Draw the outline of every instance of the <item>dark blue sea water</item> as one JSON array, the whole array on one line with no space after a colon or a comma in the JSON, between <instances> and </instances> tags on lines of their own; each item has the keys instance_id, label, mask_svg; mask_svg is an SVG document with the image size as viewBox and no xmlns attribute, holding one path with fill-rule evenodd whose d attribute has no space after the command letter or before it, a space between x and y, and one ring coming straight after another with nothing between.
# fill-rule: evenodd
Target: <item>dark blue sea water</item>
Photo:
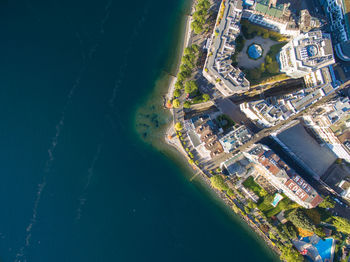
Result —
<instances>
[{"instance_id":1,"label":"dark blue sea water","mask_svg":"<svg viewBox=\"0 0 350 262\"><path fill-rule=\"evenodd\" d=\"M190 182L188 170L174 161L175 155L144 142L135 128L143 118L153 117L161 124L169 117L147 103L150 99L161 100L153 93L158 82L176 64L184 18L190 3L185 0L140 0L128 1L106 0L13 0L0 2L0 223L0 261L56 262L71 261L192 261L271 261L276 259L245 225L236 218L198 182ZM152 135L157 136L157 126Z\"/></svg>"}]
</instances>

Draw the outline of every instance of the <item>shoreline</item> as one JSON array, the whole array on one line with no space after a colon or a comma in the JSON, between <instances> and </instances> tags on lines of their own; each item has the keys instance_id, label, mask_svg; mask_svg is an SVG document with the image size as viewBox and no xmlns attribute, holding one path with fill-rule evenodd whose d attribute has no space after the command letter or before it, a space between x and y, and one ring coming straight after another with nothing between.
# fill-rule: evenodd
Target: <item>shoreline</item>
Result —
<instances>
[{"instance_id":1,"label":"shoreline","mask_svg":"<svg viewBox=\"0 0 350 262\"><path fill-rule=\"evenodd\" d=\"M181 60L181 58L186 47L188 47L190 38L192 33L190 26L192 21L192 14L194 10L194 8L195 0L192 0L191 7L191 14L187 16L186 26L185 31L181 53L180 57L179 55L179 60ZM168 100L172 98L175 87L174 85L177 79L177 77L172 75L172 79L170 81L167 94L166 95L166 100ZM178 60L178 64L176 68L176 74L174 75L178 75L177 74L179 70L179 66L180 64Z\"/></svg>"},{"instance_id":2,"label":"shoreline","mask_svg":"<svg viewBox=\"0 0 350 262\"><path fill-rule=\"evenodd\" d=\"M190 181L191 181L199 176L201 182L205 183L212 192L215 192L215 195L235 214L258 236L260 240L263 240L267 248L275 254L275 255L280 256L281 252L267 236L247 217L242 214L242 213L235 211L236 204L234 202L231 198L221 191L212 187L210 182L209 177L202 169L194 165L190 165L192 172L195 171ZM172 116L172 123L170 123L166 129L164 140L170 146L176 149L176 151L182 155L185 159L190 160L179 139L176 135L176 132L174 127L175 123L175 117L173 108L169 109ZM189 46L189 44L191 37L192 31L190 26L192 21L192 14L195 9L195 0L192 0L191 7L191 14L187 17L185 33L180 57L179 61L183 55L185 48ZM165 104L173 97L173 93L175 89L174 85L177 79L174 75L169 82L168 90L165 96ZM179 71L180 64L178 60L178 66L177 64L175 75L177 75ZM186 164L189 165L188 160Z\"/></svg>"}]
</instances>

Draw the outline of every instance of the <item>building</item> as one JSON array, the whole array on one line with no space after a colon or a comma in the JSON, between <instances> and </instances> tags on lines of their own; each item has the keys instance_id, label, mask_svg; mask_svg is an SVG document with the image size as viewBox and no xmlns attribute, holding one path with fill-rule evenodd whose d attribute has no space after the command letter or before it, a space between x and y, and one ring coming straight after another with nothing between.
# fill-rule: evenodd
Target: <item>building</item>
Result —
<instances>
[{"instance_id":1,"label":"building","mask_svg":"<svg viewBox=\"0 0 350 262\"><path fill-rule=\"evenodd\" d=\"M340 141L338 137L350 131L350 101L348 97L336 97L336 98L319 107L310 114L304 116L303 118L306 125L313 133L321 145L326 146L333 151L338 158L346 159L350 163L350 148L347 147L347 140Z\"/></svg>"},{"instance_id":2,"label":"building","mask_svg":"<svg viewBox=\"0 0 350 262\"><path fill-rule=\"evenodd\" d=\"M251 22L267 28L278 32L281 34L289 36L297 36L300 32L289 8L289 4L277 4L277 0L256 0L254 4L245 9L244 8L243 17Z\"/></svg>"},{"instance_id":3,"label":"building","mask_svg":"<svg viewBox=\"0 0 350 262\"><path fill-rule=\"evenodd\" d=\"M329 34L325 34L320 31L314 31L299 35L298 37L294 38L287 43L281 50L278 57L280 65L281 72L285 73L289 76L293 78L298 78L303 77L308 74L321 68L331 65L335 63L333 52L331 39Z\"/></svg>"},{"instance_id":4,"label":"building","mask_svg":"<svg viewBox=\"0 0 350 262\"><path fill-rule=\"evenodd\" d=\"M328 17L330 26L330 30L332 33L332 38L334 42L335 47L335 51L337 55L341 60L346 61L350 61L350 41L349 34L350 36L349 30L350 32L349 25L349 19L346 14L350 11L345 9L346 7L342 0L319 0L324 10Z\"/></svg>"},{"instance_id":5,"label":"building","mask_svg":"<svg viewBox=\"0 0 350 262\"><path fill-rule=\"evenodd\" d=\"M268 127L274 126L296 114L313 104L323 97L329 89L334 89L327 84L319 88L309 88L300 90L293 93L282 96L275 97L271 97L264 100L260 100L251 102L245 102L240 104L240 109L247 117L263 126Z\"/></svg>"},{"instance_id":6,"label":"building","mask_svg":"<svg viewBox=\"0 0 350 262\"><path fill-rule=\"evenodd\" d=\"M241 0L228 0L225 5L222 20L218 20L219 24L215 29L216 34L213 34L211 44L203 71L203 74L209 82L213 83L220 92L225 96L230 96L237 93L241 93L249 90L250 84L248 80L245 77L244 73L238 68L233 67L231 57L235 51L235 39L240 33L240 22L243 8Z\"/></svg>"},{"instance_id":7,"label":"building","mask_svg":"<svg viewBox=\"0 0 350 262\"><path fill-rule=\"evenodd\" d=\"M339 184L338 186L341 190L340 195L344 198L348 200L350 200L350 181L346 180L342 180Z\"/></svg>"},{"instance_id":8,"label":"building","mask_svg":"<svg viewBox=\"0 0 350 262\"><path fill-rule=\"evenodd\" d=\"M311 16L308 10L306 8L305 10L301 10L300 13L298 21L298 24L300 31L305 33L310 31L316 28L320 28L321 27L321 23L319 19Z\"/></svg>"},{"instance_id":9,"label":"building","mask_svg":"<svg viewBox=\"0 0 350 262\"><path fill-rule=\"evenodd\" d=\"M240 152L231 158L221 163L221 168L222 168L226 169L229 175L234 175L238 177L246 177L252 174L254 171L252 167L252 162L250 158L244 152Z\"/></svg>"},{"instance_id":10,"label":"building","mask_svg":"<svg viewBox=\"0 0 350 262\"><path fill-rule=\"evenodd\" d=\"M185 127L186 127L189 138L192 145L197 151L201 156L201 158L209 159L224 152L223 148L218 139L217 132L217 128L213 121L212 121L208 115L202 115L204 116L195 117L185 123Z\"/></svg>"},{"instance_id":11,"label":"building","mask_svg":"<svg viewBox=\"0 0 350 262\"><path fill-rule=\"evenodd\" d=\"M289 198L300 205L306 208L313 208L317 206L323 200L313 187L312 187L282 160L271 150L267 147L262 145L256 145L263 149L254 154L252 150L251 157L255 159L257 167L263 170L260 174L263 176L273 185L279 190L281 191Z\"/></svg>"},{"instance_id":12,"label":"building","mask_svg":"<svg viewBox=\"0 0 350 262\"><path fill-rule=\"evenodd\" d=\"M239 177L245 177L252 176L256 182L270 193L274 193L276 191L282 192L293 201L306 208L314 208L323 200L313 187L312 187L272 151L267 147L261 144L253 145L253 146L244 152L239 153L222 163L222 166L228 171L230 175L235 175Z\"/></svg>"},{"instance_id":13,"label":"building","mask_svg":"<svg viewBox=\"0 0 350 262\"><path fill-rule=\"evenodd\" d=\"M219 140L224 149L225 153L229 153L233 151L238 147L244 144L250 140L252 136L248 129L245 126L241 125L235 125L231 131L222 137Z\"/></svg>"},{"instance_id":14,"label":"building","mask_svg":"<svg viewBox=\"0 0 350 262\"><path fill-rule=\"evenodd\" d=\"M335 162L327 171L321 178L321 179L326 185L332 189L334 193L348 201L350 201L350 167L348 163L344 162L340 163Z\"/></svg>"},{"instance_id":15,"label":"building","mask_svg":"<svg viewBox=\"0 0 350 262\"><path fill-rule=\"evenodd\" d=\"M320 2L324 10L328 17L330 26L330 31L331 31L333 35L333 39L336 43L345 42L349 39L345 21L343 21L347 18L345 18L346 10L344 10L342 0L320 0Z\"/></svg>"}]
</instances>

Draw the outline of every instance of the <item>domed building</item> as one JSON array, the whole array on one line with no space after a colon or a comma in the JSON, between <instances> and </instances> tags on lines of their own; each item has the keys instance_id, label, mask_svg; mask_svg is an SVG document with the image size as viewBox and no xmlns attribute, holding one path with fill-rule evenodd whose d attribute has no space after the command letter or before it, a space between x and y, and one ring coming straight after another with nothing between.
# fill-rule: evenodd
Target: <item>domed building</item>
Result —
<instances>
[{"instance_id":1,"label":"domed building","mask_svg":"<svg viewBox=\"0 0 350 262\"><path fill-rule=\"evenodd\" d=\"M331 39L329 34L322 33L321 31L313 31L301 35L289 41L280 51L279 56L280 70L285 73L289 76L293 78L299 78L324 67L331 65L335 63Z\"/></svg>"}]
</instances>

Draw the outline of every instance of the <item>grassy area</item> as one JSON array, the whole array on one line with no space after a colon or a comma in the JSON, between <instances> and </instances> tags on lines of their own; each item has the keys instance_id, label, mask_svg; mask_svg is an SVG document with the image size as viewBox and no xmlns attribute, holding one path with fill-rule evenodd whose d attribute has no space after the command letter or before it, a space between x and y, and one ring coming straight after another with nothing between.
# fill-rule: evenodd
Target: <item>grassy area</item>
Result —
<instances>
[{"instance_id":1,"label":"grassy area","mask_svg":"<svg viewBox=\"0 0 350 262\"><path fill-rule=\"evenodd\" d=\"M258 208L268 217L274 216L276 215L283 210L285 211L297 208L298 206L297 204L292 201L284 195L283 196L284 198L280 201L276 207L273 207L272 204L271 204L274 198L274 195L268 195L258 204Z\"/></svg>"},{"instance_id":2,"label":"grassy area","mask_svg":"<svg viewBox=\"0 0 350 262\"><path fill-rule=\"evenodd\" d=\"M221 175L216 175L212 177L211 176L210 181L212 186L217 189L223 191L223 190L226 191L228 190L228 187L223 176Z\"/></svg>"},{"instance_id":3,"label":"grassy area","mask_svg":"<svg viewBox=\"0 0 350 262\"><path fill-rule=\"evenodd\" d=\"M262 197L266 196L267 192L262 188L255 182L253 177L251 176L250 176L242 183L244 187L251 190L260 197Z\"/></svg>"}]
</instances>

